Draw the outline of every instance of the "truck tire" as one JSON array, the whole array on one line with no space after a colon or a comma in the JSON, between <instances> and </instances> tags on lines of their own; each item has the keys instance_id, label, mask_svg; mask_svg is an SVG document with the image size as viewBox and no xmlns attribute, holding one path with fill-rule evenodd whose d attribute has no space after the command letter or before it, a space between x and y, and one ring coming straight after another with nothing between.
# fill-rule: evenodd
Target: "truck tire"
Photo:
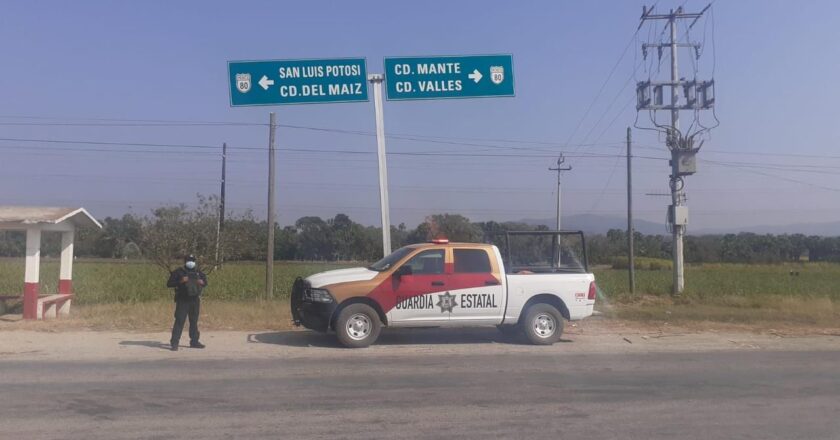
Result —
<instances>
[{"instance_id":1,"label":"truck tire","mask_svg":"<svg viewBox=\"0 0 840 440\"><path fill-rule=\"evenodd\" d=\"M375 342L379 335L381 330L381 324L377 312L372 308L365 304L351 304L343 309L339 314L335 322L335 328L339 342L346 347L351 348L361 348L366 347Z\"/></svg>"},{"instance_id":2,"label":"truck tire","mask_svg":"<svg viewBox=\"0 0 840 440\"><path fill-rule=\"evenodd\" d=\"M561 314L553 305L542 303L532 305L528 308L521 323L522 329L526 337L532 344L539 345L550 345L558 341L562 334L564 327L564 322Z\"/></svg>"}]
</instances>

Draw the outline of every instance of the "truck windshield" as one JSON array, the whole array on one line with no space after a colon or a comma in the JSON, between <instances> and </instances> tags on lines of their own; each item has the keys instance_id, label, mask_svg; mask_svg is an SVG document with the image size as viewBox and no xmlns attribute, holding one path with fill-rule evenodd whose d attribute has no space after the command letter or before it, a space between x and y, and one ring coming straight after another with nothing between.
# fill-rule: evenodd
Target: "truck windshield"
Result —
<instances>
[{"instance_id":1,"label":"truck windshield","mask_svg":"<svg viewBox=\"0 0 840 440\"><path fill-rule=\"evenodd\" d=\"M408 247L403 247L392 253L384 258L380 260L368 267L368 269L380 272L387 270L413 250L412 248Z\"/></svg>"}]
</instances>

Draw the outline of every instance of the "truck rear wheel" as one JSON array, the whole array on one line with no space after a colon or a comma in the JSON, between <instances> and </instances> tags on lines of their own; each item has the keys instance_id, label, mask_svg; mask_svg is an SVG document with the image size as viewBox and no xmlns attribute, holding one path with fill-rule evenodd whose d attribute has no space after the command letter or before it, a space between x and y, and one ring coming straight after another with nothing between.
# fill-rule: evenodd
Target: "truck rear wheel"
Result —
<instances>
[{"instance_id":1,"label":"truck rear wheel","mask_svg":"<svg viewBox=\"0 0 840 440\"><path fill-rule=\"evenodd\" d=\"M365 304L351 304L343 309L339 314L335 323L335 328L339 342L346 347L351 348L362 348L371 345L379 336L381 329L381 324L377 312L369 306Z\"/></svg>"},{"instance_id":2,"label":"truck rear wheel","mask_svg":"<svg viewBox=\"0 0 840 440\"><path fill-rule=\"evenodd\" d=\"M521 324L523 332L527 338L532 344L539 345L550 345L558 341L562 334L564 327L563 317L557 309L550 304L540 303L529 307Z\"/></svg>"}]
</instances>

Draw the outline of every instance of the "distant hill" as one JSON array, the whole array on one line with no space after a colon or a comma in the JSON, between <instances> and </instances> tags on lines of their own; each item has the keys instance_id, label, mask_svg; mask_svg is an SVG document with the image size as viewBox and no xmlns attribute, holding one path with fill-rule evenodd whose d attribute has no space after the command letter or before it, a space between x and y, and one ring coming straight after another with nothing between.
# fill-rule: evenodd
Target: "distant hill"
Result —
<instances>
[{"instance_id":1,"label":"distant hill","mask_svg":"<svg viewBox=\"0 0 840 440\"><path fill-rule=\"evenodd\" d=\"M737 228L713 228L697 231L695 235L722 234L744 232L750 232L760 234L798 234L835 237L840 235L840 222L827 222L825 223L797 223L785 225L762 225Z\"/></svg>"},{"instance_id":2,"label":"distant hill","mask_svg":"<svg viewBox=\"0 0 840 440\"><path fill-rule=\"evenodd\" d=\"M689 235L717 235L744 232L750 232L758 234L798 234L834 237L840 236L840 221L836 222L812 223L798 223L783 225L761 225L740 227L720 228L694 229L689 228ZM603 234L612 229L626 230L626 218L595 215L591 214L583 214L563 217L563 228L571 230L581 230L588 234ZM634 226L636 231L647 235L670 235L666 230L664 222L659 223L638 219L634 219ZM545 225L552 228L556 220L552 219L525 219L520 221L530 225Z\"/></svg>"},{"instance_id":3,"label":"distant hill","mask_svg":"<svg viewBox=\"0 0 840 440\"><path fill-rule=\"evenodd\" d=\"M562 224L563 229L572 230L581 230L588 234L603 234L612 229L617 229L626 230L627 226L627 222L626 218L595 215L593 214L580 214L563 217ZM664 223L657 223L645 220L638 219L634 219L634 228L636 231L646 235L668 235ZM524 219L520 221L530 225L545 225L549 227L554 227L555 223L555 219Z\"/></svg>"}]
</instances>

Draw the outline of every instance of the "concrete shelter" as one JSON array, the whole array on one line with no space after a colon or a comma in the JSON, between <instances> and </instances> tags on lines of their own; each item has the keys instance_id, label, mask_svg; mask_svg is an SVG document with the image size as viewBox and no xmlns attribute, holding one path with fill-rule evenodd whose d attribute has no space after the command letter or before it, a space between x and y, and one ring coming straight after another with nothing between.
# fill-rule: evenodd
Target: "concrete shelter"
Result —
<instances>
[{"instance_id":1,"label":"concrete shelter","mask_svg":"<svg viewBox=\"0 0 840 440\"><path fill-rule=\"evenodd\" d=\"M10 206L0 206L0 230L18 230L26 232L25 279L23 297L23 319L53 318L62 315L68 315L73 294L72 281L72 269L74 253L74 238L76 228L82 226L102 227L100 223L83 208ZM60 271L58 293L50 295L42 295L40 289L40 253L42 232L61 232Z\"/></svg>"}]
</instances>

